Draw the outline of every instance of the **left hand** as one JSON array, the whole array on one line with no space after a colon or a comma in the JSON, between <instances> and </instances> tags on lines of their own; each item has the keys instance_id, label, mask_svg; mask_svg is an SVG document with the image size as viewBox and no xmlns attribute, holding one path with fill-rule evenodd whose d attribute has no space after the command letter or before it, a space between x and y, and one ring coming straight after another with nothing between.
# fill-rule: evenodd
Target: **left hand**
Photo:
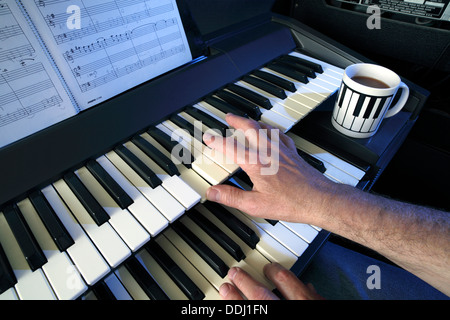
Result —
<instances>
[{"instance_id":1,"label":"left hand","mask_svg":"<svg viewBox=\"0 0 450 320\"><path fill-rule=\"evenodd\" d=\"M232 283L225 283L220 287L219 292L222 299L227 300L242 300L246 298L250 300L279 300L279 297L270 290L254 279L243 270L237 267L232 267L228 273L228 277ZM286 300L323 300L323 298L319 295L311 284L306 285L299 280L294 274L277 263L271 263L264 266L264 272L266 276L276 287Z\"/></svg>"}]
</instances>

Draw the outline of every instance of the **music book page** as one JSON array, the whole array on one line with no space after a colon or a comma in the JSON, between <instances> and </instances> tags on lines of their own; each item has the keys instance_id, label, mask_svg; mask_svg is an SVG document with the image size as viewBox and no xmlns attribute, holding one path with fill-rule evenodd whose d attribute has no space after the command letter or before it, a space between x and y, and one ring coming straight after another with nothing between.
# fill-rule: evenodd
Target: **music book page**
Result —
<instances>
[{"instance_id":1,"label":"music book page","mask_svg":"<svg viewBox=\"0 0 450 320\"><path fill-rule=\"evenodd\" d=\"M177 5L175 0L161 0L157 1L139 0L130 1L118 0L70 0L28 0L22 2L53 57L79 106L83 110L108 99L124 91L191 61L192 57Z\"/></svg>"},{"instance_id":2,"label":"music book page","mask_svg":"<svg viewBox=\"0 0 450 320\"><path fill-rule=\"evenodd\" d=\"M76 114L76 111L69 96L63 86L60 79L48 59L47 55L30 27L18 5L14 0L0 0L0 148L60 121Z\"/></svg>"}]
</instances>

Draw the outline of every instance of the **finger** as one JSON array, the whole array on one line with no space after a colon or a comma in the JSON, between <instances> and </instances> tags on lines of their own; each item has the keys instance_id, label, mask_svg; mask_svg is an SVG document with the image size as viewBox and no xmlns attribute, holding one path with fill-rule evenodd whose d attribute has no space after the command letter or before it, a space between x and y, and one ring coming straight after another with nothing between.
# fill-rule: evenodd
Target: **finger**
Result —
<instances>
[{"instance_id":1,"label":"finger","mask_svg":"<svg viewBox=\"0 0 450 320\"><path fill-rule=\"evenodd\" d=\"M240 268L234 267L229 270L228 275L229 278L235 286L247 299L252 300L278 300L278 297L274 294L267 288L259 282L255 280L246 272Z\"/></svg>"},{"instance_id":2,"label":"finger","mask_svg":"<svg viewBox=\"0 0 450 320\"><path fill-rule=\"evenodd\" d=\"M250 119L234 115L235 114L228 113L230 114L227 114L225 119L230 126L236 129L240 129L244 131L248 130L249 129L259 129L260 125L257 121Z\"/></svg>"},{"instance_id":3,"label":"finger","mask_svg":"<svg viewBox=\"0 0 450 320\"><path fill-rule=\"evenodd\" d=\"M277 288L284 297L289 300L307 300L318 299L317 294L300 281L294 274L277 263L272 263L264 266L264 272L268 279L272 281Z\"/></svg>"},{"instance_id":4,"label":"finger","mask_svg":"<svg viewBox=\"0 0 450 320\"><path fill-rule=\"evenodd\" d=\"M232 136L225 138L219 136L213 135L207 132L203 136L203 140L206 144L209 147L220 152L235 163L241 166L247 162L248 155L248 151L245 145L246 141L244 134L241 139L236 139L236 137Z\"/></svg>"},{"instance_id":5,"label":"finger","mask_svg":"<svg viewBox=\"0 0 450 320\"><path fill-rule=\"evenodd\" d=\"M267 143L268 138L266 134L267 130L261 130L264 124L251 119L240 117L233 114L227 114L226 119L227 122L230 126L235 128L235 137L240 140L241 144L246 146L251 149L256 150L261 143ZM244 136L248 143L244 143L240 138ZM259 140L264 139L261 141Z\"/></svg>"},{"instance_id":6,"label":"finger","mask_svg":"<svg viewBox=\"0 0 450 320\"><path fill-rule=\"evenodd\" d=\"M226 185L218 185L210 187L207 191L206 196L208 200L220 203L229 207L235 208L241 211L246 212L250 214L255 214L255 208L258 208L263 202L264 204L264 199L261 199L261 194L256 191L246 191L232 186Z\"/></svg>"},{"instance_id":7,"label":"finger","mask_svg":"<svg viewBox=\"0 0 450 320\"><path fill-rule=\"evenodd\" d=\"M240 293L232 284L228 283L225 283L219 287L219 293L221 297L221 299L226 300L244 300Z\"/></svg>"}]
</instances>

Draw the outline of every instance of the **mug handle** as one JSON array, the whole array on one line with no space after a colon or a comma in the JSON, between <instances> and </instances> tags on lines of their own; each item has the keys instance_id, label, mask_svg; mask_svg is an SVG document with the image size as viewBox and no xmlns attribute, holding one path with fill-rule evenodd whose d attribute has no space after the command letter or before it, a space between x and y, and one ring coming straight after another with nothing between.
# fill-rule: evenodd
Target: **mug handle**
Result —
<instances>
[{"instance_id":1,"label":"mug handle","mask_svg":"<svg viewBox=\"0 0 450 320\"><path fill-rule=\"evenodd\" d=\"M405 83L401 82L399 86L402 90L402 92L401 96L395 106L391 107L385 114L385 118L391 117L395 115L403 108L406 103L409 96L409 88Z\"/></svg>"}]
</instances>

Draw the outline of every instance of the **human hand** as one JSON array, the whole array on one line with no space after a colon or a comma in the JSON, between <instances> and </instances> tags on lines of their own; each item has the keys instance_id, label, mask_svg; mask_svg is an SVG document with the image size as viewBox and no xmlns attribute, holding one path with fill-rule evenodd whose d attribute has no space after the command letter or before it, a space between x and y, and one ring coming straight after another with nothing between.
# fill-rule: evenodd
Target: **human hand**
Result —
<instances>
[{"instance_id":1,"label":"human hand","mask_svg":"<svg viewBox=\"0 0 450 320\"><path fill-rule=\"evenodd\" d=\"M329 212L323 207L330 204L324 200L328 199L325 195L333 195L334 184L307 163L299 156L294 142L286 135L268 125L233 115L229 114L226 119L229 125L239 131L247 140L245 146L241 139L234 139L233 137L223 138L204 134L204 141L208 146L221 152L238 164L248 174L253 184L253 190L245 191L226 185L219 185L211 187L207 193L208 200L218 202L228 206L236 208L251 215L278 220L308 223L318 225L319 212Z\"/></svg>"},{"instance_id":2,"label":"human hand","mask_svg":"<svg viewBox=\"0 0 450 320\"><path fill-rule=\"evenodd\" d=\"M219 289L219 293L222 299L227 300L242 300L246 298L250 300L279 300L279 297L270 290L254 279L243 270L239 268L235 267L229 270L228 277L232 283L224 283ZM306 285L301 282L294 274L277 263L269 263L264 268L264 272L266 276L276 287L286 300L323 300L323 298L319 295L311 284Z\"/></svg>"}]
</instances>

